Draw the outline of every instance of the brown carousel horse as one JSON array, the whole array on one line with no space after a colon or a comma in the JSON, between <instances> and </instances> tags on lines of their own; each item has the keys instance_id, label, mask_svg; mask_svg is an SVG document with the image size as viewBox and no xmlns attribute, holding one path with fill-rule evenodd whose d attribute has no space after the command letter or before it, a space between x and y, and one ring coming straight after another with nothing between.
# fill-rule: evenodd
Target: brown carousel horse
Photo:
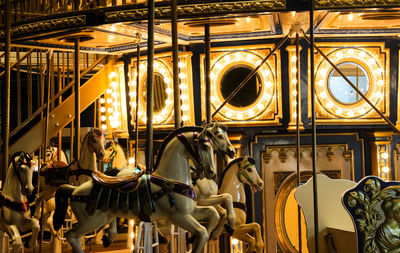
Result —
<instances>
[{"instance_id":1,"label":"brown carousel horse","mask_svg":"<svg viewBox=\"0 0 400 253\"><path fill-rule=\"evenodd\" d=\"M7 171L6 178L2 192L0 194L0 229L6 232L11 239L13 247L13 253L18 252L23 246L20 234L18 229L23 231L32 230L32 235L28 243L29 248L34 248L36 245L38 232L40 228L38 220L30 217L30 211L28 202L26 197L32 194L34 188L32 183L33 167L33 162L31 157L28 153L22 152L17 152L11 157L10 164Z\"/></svg>"},{"instance_id":2,"label":"brown carousel horse","mask_svg":"<svg viewBox=\"0 0 400 253\"><path fill-rule=\"evenodd\" d=\"M167 219L172 223L183 228L196 236L193 248L193 253L200 253L208 238L209 234L216 226L219 216L213 207L202 207L196 206L196 194L191 186L190 165L189 160L192 160L196 167L196 174L204 173L209 177L213 177L215 173L215 164L213 150L209 139L204 131L200 133L194 132L186 132L179 129L172 132L165 140L159 153L155 170L151 174L139 173L134 174L128 170L123 170L118 177L109 177L99 172L95 173L93 181L89 181L77 187L65 185L58 189L56 195L56 211L54 217L54 228L60 228L64 220L64 215L67 208L69 198L71 207L78 221L71 230L66 233L66 238L76 252L83 253L79 240L82 235L99 228L110 222L117 217L140 220L150 220ZM206 228L199 224L192 216L199 213L212 213Z\"/></svg>"}]
</instances>

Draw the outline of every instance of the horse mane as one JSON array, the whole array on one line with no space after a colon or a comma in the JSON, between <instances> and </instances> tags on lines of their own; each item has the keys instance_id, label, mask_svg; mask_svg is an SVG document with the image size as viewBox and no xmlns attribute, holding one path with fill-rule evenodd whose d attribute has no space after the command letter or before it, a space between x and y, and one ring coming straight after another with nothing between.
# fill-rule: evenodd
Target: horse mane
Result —
<instances>
[{"instance_id":1,"label":"horse mane","mask_svg":"<svg viewBox=\"0 0 400 253\"><path fill-rule=\"evenodd\" d=\"M216 122L211 122L213 123L210 123L206 125L205 124L205 128L212 127L215 125L213 124L217 124L218 128L220 128L224 131L227 132L228 128L228 126L224 124Z\"/></svg>"},{"instance_id":2,"label":"horse mane","mask_svg":"<svg viewBox=\"0 0 400 253\"><path fill-rule=\"evenodd\" d=\"M101 130L97 128L92 128L84 137L84 139L82 141L82 145L86 142L89 136L90 135L95 134L99 136L102 136L103 134Z\"/></svg>"},{"instance_id":3,"label":"horse mane","mask_svg":"<svg viewBox=\"0 0 400 253\"><path fill-rule=\"evenodd\" d=\"M221 178L219 181L218 189L219 188L220 188L222 184L224 177L229 169L235 164L242 161L245 158L243 157L239 157L229 162L224 169L222 173ZM255 162L254 158L250 157L248 157L248 161L252 164L255 165Z\"/></svg>"},{"instance_id":4,"label":"horse mane","mask_svg":"<svg viewBox=\"0 0 400 253\"><path fill-rule=\"evenodd\" d=\"M156 162L154 168L155 171L159 165L161 157L168 143L176 136L181 133L192 132L201 132L204 128L197 126L187 126L183 127L176 129L168 134L166 138L163 141L159 149Z\"/></svg>"}]
</instances>

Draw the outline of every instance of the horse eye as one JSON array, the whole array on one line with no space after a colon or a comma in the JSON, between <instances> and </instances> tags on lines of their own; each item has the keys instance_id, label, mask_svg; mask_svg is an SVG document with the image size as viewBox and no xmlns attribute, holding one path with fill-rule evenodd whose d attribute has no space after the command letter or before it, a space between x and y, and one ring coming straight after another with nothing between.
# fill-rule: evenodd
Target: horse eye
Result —
<instances>
[{"instance_id":1,"label":"horse eye","mask_svg":"<svg viewBox=\"0 0 400 253\"><path fill-rule=\"evenodd\" d=\"M252 168L247 168L248 173L249 172L252 172Z\"/></svg>"}]
</instances>

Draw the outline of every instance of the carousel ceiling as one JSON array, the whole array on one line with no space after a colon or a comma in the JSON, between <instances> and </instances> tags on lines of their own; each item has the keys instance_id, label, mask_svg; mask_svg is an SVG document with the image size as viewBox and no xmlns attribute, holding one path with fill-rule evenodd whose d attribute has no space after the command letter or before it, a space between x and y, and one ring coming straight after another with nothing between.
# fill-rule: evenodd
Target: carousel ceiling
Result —
<instances>
[{"instance_id":1,"label":"carousel ceiling","mask_svg":"<svg viewBox=\"0 0 400 253\"><path fill-rule=\"evenodd\" d=\"M288 33L293 24L299 24L306 32L309 27L308 23L309 19L308 12L276 12L272 13L252 14L239 14L230 16L206 18L191 18L179 20L178 25L178 37L180 45L187 45L195 43L202 43L204 36L204 24L210 24L211 36L212 41L233 41L282 37ZM30 35L29 37L21 37L14 40L17 44L39 47L73 50L75 37L79 37L81 41L81 50L91 52L113 54L127 53L136 50L137 34L141 35L141 47L146 48L147 44L147 23L143 21L136 21L101 25L79 29L75 28ZM337 37L360 36L397 36L400 32L400 12L396 9L387 9L381 10L376 9L364 12L315 11L315 35L320 37L333 36ZM171 25L169 20L156 20L155 35L155 48L165 48L171 46Z\"/></svg>"}]
</instances>

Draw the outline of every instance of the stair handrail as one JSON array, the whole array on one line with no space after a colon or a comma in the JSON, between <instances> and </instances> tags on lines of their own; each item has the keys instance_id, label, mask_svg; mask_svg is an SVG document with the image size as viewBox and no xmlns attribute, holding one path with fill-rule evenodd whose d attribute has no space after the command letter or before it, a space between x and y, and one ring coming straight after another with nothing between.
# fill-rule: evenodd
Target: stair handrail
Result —
<instances>
[{"instance_id":1,"label":"stair handrail","mask_svg":"<svg viewBox=\"0 0 400 253\"><path fill-rule=\"evenodd\" d=\"M12 69L17 65L27 58L33 51L33 49L29 49L21 58L10 66L10 69ZM0 73L0 78L1 78L5 75L5 71L4 71Z\"/></svg>"}]
</instances>

